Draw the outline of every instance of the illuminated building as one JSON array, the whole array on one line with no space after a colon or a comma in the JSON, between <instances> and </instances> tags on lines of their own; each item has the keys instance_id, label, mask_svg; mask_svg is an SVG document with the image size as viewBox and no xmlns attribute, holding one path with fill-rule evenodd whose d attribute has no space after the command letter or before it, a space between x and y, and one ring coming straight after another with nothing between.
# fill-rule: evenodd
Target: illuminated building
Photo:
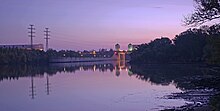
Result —
<instances>
[{"instance_id":1,"label":"illuminated building","mask_svg":"<svg viewBox=\"0 0 220 111\"><path fill-rule=\"evenodd\" d=\"M120 51L120 45L118 44L115 45L115 50L118 51Z\"/></svg>"},{"instance_id":2,"label":"illuminated building","mask_svg":"<svg viewBox=\"0 0 220 111\"><path fill-rule=\"evenodd\" d=\"M128 51L132 51L133 49L133 45L132 44L128 44Z\"/></svg>"}]
</instances>

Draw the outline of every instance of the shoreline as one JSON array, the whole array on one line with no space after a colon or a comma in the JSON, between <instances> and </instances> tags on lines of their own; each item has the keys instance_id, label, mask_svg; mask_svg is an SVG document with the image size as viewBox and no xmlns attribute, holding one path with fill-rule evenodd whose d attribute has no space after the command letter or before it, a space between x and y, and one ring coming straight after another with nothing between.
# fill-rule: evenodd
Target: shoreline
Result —
<instances>
[{"instance_id":1,"label":"shoreline","mask_svg":"<svg viewBox=\"0 0 220 111\"><path fill-rule=\"evenodd\" d=\"M160 111L213 111L213 110L211 106L212 104L210 103L212 98L220 93L218 90L212 89L196 89L194 90L187 90L180 93L174 93L170 95L165 96L165 99L184 99L186 101L185 105L178 107L168 108Z\"/></svg>"}]
</instances>

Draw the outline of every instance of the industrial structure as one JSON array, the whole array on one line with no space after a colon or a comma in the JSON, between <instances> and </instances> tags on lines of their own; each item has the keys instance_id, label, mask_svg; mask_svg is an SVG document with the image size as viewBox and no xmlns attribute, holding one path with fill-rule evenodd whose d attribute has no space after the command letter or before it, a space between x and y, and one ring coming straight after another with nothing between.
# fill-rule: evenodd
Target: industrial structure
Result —
<instances>
[{"instance_id":1,"label":"industrial structure","mask_svg":"<svg viewBox=\"0 0 220 111\"><path fill-rule=\"evenodd\" d=\"M27 44L25 45L0 45L0 48L14 48L23 49L32 50L30 49L39 50L44 50L43 44L34 44L30 45L32 44L28 45Z\"/></svg>"},{"instance_id":2,"label":"industrial structure","mask_svg":"<svg viewBox=\"0 0 220 111\"><path fill-rule=\"evenodd\" d=\"M129 44L128 45L128 50L122 50L120 49L120 45L118 44L115 45L115 54L114 55L116 56L117 60L126 60L130 59L130 58L129 54L133 51L138 49L137 48L141 45L132 45L131 43Z\"/></svg>"}]
</instances>

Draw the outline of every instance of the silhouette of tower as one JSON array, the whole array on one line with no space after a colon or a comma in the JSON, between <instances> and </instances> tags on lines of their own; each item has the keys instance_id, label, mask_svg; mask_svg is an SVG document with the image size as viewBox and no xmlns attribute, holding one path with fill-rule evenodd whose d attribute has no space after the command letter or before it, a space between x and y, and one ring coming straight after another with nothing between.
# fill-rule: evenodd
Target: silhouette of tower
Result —
<instances>
[{"instance_id":1,"label":"silhouette of tower","mask_svg":"<svg viewBox=\"0 0 220 111\"><path fill-rule=\"evenodd\" d=\"M31 39L31 49L33 49L33 37L36 37L34 35L35 31L34 33L35 30L34 25L28 25L31 27L27 28L31 31L27 32L30 34L28 35Z\"/></svg>"},{"instance_id":2,"label":"silhouette of tower","mask_svg":"<svg viewBox=\"0 0 220 111\"><path fill-rule=\"evenodd\" d=\"M51 84L49 82L49 77L47 73L46 80L47 80L46 83L46 92L48 96L50 93L50 86Z\"/></svg>"},{"instance_id":3,"label":"silhouette of tower","mask_svg":"<svg viewBox=\"0 0 220 111\"><path fill-rule=\"evenodd\" d=\"M50 38L48 37L50 36L49 33L49 31L50 33L49 28L45 28L45 32L44 30L45 34L45 38L44 38L46 41L46 52L48 49L48 43Z\"/></svg>"},{"instance_id":4,"label":"silhouette of tower","mask_svg":"<svg viewBox=\"0 0 220 111\"><path fill-rule=\"evenodd\" d=\"M31 88L30 86L31 90L30 92L32 93L30 95L32 99L34 99L36 94L35 88L36 88L34 85L34 80L32 75L31 78Z\"/></svg>"}]
</instances>

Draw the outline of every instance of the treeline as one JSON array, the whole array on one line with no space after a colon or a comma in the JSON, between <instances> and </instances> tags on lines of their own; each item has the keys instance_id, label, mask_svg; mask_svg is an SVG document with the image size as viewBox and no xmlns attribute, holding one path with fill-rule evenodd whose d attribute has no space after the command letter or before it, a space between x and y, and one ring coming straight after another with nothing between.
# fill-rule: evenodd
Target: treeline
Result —
<instances>
[{"instance_id":1,"label":"treeline","mask_svg":"<svg viewBox=\"0 0 220 111\"><path fill-rule=\"evenodd\" d=\"M50 57L112 57L114 53L113 49L108 50L106 49L100 49L97 51L93 50L89 51L88 50L80 51L66 50L62 50L58 51L50 49L50 50L47 51L47 55Z\"/></svg>"},{"instance_id":2,"label":"treeline","mask_svg":"<svg viewBox=\"0 0 220 111\"><path fill-rule=\"evenodd\" d=\"M115 53L114 52L111 48L110 50L105 49L101 49L98 51L93 50L91 51L84 50L84 51L63 50L58 51L51 49L50 49L47 51L35 50L31 50L15 48L0 48L0 64L33 64L31 63L38 64L45 64L49 63L49 59L51 58L62 57L99 57L113 57L111 56Z\"/></svg>"},{"instance_id":3,"label":"treeline","mask_svg":"<svg viewBox=\"0 0 220 111\"><path fill-rule=\"evenodd\" d=\"M0 48L0 64L14 64L31 63L45 63L49 60L48 59L46 52L38 50L30 50L14 48Z\"/></svg>"},{"instance_id":4,"label":"treeline","mask_svg":"<svg viewBox=\"0 0 220 111\"><path fill-rule=\"evenodd\" d=\"M220 62L220 24L219 24L208 27L209 26L202 26L201 28L197 29L196 28L192 29L188 29L188 30L181 33L171 40L170 39L166 37L162 37L154 40L149 43L143 44L136 50L132 52L131 57L131 63L202 63L206 63L219 64Z\"/></svg>"}]
</instances>

